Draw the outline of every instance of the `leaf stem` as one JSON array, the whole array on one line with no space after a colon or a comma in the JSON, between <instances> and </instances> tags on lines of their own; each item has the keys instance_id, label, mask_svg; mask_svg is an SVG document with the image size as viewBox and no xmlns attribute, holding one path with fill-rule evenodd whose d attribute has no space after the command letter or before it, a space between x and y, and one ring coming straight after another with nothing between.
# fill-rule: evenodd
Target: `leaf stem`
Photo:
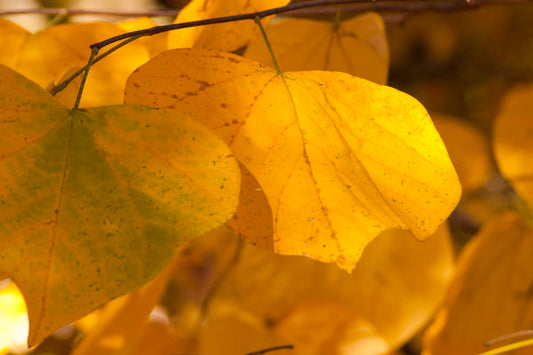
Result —
<instances>
[{"instance_id":1,"label":"leaf stem","mask_svg":"<svg viewBox=\"0 0 533 355\"><path fill-rule=\"evenodd\" d=\"M273 63L278 75L282 73L281 72L277 61L265 30L262 24L261 19L262 18L256 17L254 21L256 23L260 30L266 45L268 49L272 59Z\"/></svg>"},{"instance_id":2,"label":"leaf stem","mask_svg":"<svg viewBox=\"0 0 533 355\"><path fill-rule=\"evenodd\" d=\"M80 86L76 100L72 110L74 111L78 109L83 91L90 68L93 63L96 56L99 50L98 48L92 48L91 55L85 69Z\"/></svg>"}]
</instances>

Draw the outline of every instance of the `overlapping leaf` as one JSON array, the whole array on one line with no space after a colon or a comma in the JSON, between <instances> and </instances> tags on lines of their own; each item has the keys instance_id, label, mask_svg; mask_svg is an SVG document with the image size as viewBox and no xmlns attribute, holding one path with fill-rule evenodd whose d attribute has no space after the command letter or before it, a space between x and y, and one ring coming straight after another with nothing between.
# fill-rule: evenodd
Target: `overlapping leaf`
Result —
<instances>
[{"instance_id":1,"label":"overlapping leaf","mask_svg":"<svg viewBox=\"0 0 533 355\"><path fill-rule=\"evenodd\" d=\"M140 287L151 279L170 261L177 245L186 240L200 235L226 221L235 210L240 183L238 167L226 145L212 133L196 122L172 111L158 110L144 106L126 105L71 111L61 105L34 83L4 66L0 66L0 182L0 269L10 274L26 297L30 320L29 344L35 344L59 327L80 317L110 299Z\"/></svg>"},{"instance_id":2,"label":"overlapping leaf","mask_svg":"<svg viewBox=\"0 0 533 355\"><path fill-rule=\"evenodd\" d=\"M7 40L7 46L0 54L0 62L13 68L45 88L58 79L70 68L74 66L84 66L89 58L90 52L89 45L125 32L113 24L105 22L68 24L49 27L34 34L28 32L2 19L0 23L3 39ZM122 103L122 92L128 75L136 68L149 59L148 51L144 43L136 42L128 45L95 65L88 78L82 105L87 106L95 106Z\"/></svg>"},{"instance_id":3,"label":"overlapping leaf","mask_svg":"<svg viewBox=\"0 0 533 355\"><path fill-rule=\"evenodd\" d=\"M533 252L533 232L515 215L507 214L489 223L467 246L458 262L457 271L442 309L430 329L426 341L425 355L446 355L450 354L465 355L476 354L489 350L484 344L489 341L511 333L530 328L533 323L533 301L531 297L533 281L533 270L531 266L531 256ZM515 351L513 354L531 354L531 348Z\"/></svg>"},{"instance_id":4,"label":"overlapping leaf","mask_svg":"<svg viewBox=\"0 0 533 355\"><path fill-rule=\"evenodd\" d=\"M440 114L432 114L433 121L447 148L460 180L464 191L470 191L480 188L487 180L492 169L489 144L484 136L474 127L459 119L448 115Z\"/></svg>"},{"instance_id":5,"label":"overlapping leaf","mask_svg":"<svg viewBox=\"0 0 533 355\"><path fill-rule=\"evenodd\" d=\"M533 142L531 133L533 130L533 85L529 84L515 89L506 96L502 105L501 110L496 120L494 130L494 145L495 157L502 174L513 186L517 191L528 203L531 208L533 204Z\"/></svg>"},{"instance_id":6,"label":"overlapping leaf","mask_svg":"<svg viewBox=\"0 0 533 355\"><path fill-rule=\"evenodd\" d=\"M207 26L182 29L175 31L169 33L168 48L184 48L191 47L229 51L234 51L246 45L258 32L255 23L251 20L246 21L239 21ZM218 17L241 14L259 11L285 5L291 0L192 0L188 5L181 10L174 23L180 23L208 19ZM266 24L269 19L264 19L262 23Z\"/></svg>"},{"instance_id":7,"label":"overlapping leaf","mask_svg":"<svg viewBox=\"0 0 533 355\"><path fill-rule=\"evenodd\" d=\"M2 33L2 44L0 47L0 63L13 67L16 65L19 60L19 54L23 48L24 44L31 35L31 33L23 28L14 23L3 18L0 18L0 33Z\"/></svg>"},{"instance_id":8,"label":"overlapping leaf","mask_svg":"<svg viewBox=\"0 0 533 355\"><path fill-rule=\"evenodd\" d=\"M162 108L172 108L194 117L217 132L231 147L236 157L249 170L265 193L273 215L272 247L277 253L305 255L327 262L336 262L347 270L353 269L365 246L382 231L389 228L409 229L421 240L430 234L444 221L459 199L460 185L445 149L423 106L410 96L393 89L342 73L310 71L279 74L257 63L227 53L188 49L167 51L140 68L128 78L125 103L149 103ZM246 195L240 201L248 201Z\"/></svg>"},{"instance_id":9,"label":"overlapping leaf","mask_svg":"<svg viewBox=\"0 0 533 355\"><path fill-rule=\"evenodd\" d=\"M278 63L282 71L311 70L328 70L344 72L367 79L380 84L385 84L387 79L389 56L386 34L383 21L379 15L374 13L367 13L342 22L330 22L301 19L287 19L270 25L267 29L267 34L275 54ZM273 67L272 59L263 38L259 36L247 47L244 57L256 60Z\"/></svg>"},{"instance_id":10,"label":"overlapping leaf","mask_svg":"<svg viewBox=\"0 0 533 355\"><path fill-rule=\"evenodd\" d=\"M447 228L442 228L424 243L419 243L406 231L389 231L376 238L366 249L357 267L351 275L330 264L321 263L301 257L276 255L269 251L249 245L245 246L236 264L226 276L211 303L209 319L200 337L201 354L214 354L229 354L283 344L295 344L294 354L343 354L342 348L350 348L357 354L377 354L377 350L390 351L405 342L427 321L443 298L453 270L453 254ZM244 333L248 336L235 336Z\"/></svg>"}]
</instances>

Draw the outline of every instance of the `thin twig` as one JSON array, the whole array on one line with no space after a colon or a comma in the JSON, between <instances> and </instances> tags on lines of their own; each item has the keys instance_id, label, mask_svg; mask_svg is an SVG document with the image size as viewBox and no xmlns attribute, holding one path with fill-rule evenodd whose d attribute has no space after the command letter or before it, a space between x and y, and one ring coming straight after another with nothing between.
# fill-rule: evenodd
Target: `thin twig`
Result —
<instances>
[{"instance_id":1,"label":"thin twig","mask_svg":"<svg viewBox=\"0 0 533 355\"><path fill-rule=\"evenodd\" d=\"M76 100L73 107L73 110L77 110L79 106L84 87L89 73L90 68L94 61L94 60L98 53L99 49L97 48L92 48L92 51L84 72Z\"/></svg>"},{"instance_id":2,"label":"thin twig","mask_svg":"<svg viewBox=\"0 0 533 355\"><path fill-rule=\"evenodd\" d=\"M274 351L286 349L294 349L294 346L292 345L280 345L282 346L277 346L265 349L260 350L255 352L248 353L245 355L259 355Z\"/></svg>"},{"instance_id":3,"label":"thin twig","mask_svg":"<svg viewBox=\"0 0 533 355\"><path fill-rule=\"evenodd\" d=\"M510 340L513 339L513 340L519 337L532 336L533 336L533 329L529 329L527 330L523 330L515 332L490 340L485 343L485 346L492 346L497 343Z\"/></svg>"},{"instance_id":4,"label":"thin twig","mask_svg":"<svg viewBox=\"0 0 533 355\"><path fill-rule=\"evenodd\" d=\"M148 29L140 30L122 34L97 43L92 44L90 48L102 48L113 43L135 36L147 36L179 29L246 20L255 20L256 16L261 19L265 17L285 13L292 13L296 10L318 7L353 4L360 4L349 6L353 9L352 13L356 13L370 11L393 11L414 12L434 10L457 10L477 7L490 4L531 3L533 0L479 0L431 1L427 0L419 1L411 1L405 0L400 2L387 0L381 0L377 2L367 2L370 0L317 0L291 4L284 6L250 13L220 17L196 21L158 26Z\"/></svg>"}]
</instances>

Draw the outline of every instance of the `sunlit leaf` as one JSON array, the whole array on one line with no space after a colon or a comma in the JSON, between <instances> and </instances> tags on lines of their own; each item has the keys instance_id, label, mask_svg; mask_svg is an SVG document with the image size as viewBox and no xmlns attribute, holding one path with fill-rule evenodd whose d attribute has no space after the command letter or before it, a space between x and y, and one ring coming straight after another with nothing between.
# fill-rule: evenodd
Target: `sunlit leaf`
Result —
<instances>
[{"instance_id":1,"label":"sunlit leaf","mask_svg":"<svg viewBox=\"0 0 533 355\"><path fill-rule=\"evenodd\" d=\"M533 142L531 133L533 130L533 84L519 87L510 92L505 98L501 106L501 110L495 122L494 133L494 147L495 157L499 168L503 176L510 182L523 199L524 198L532 208L533 204Z\"/></svg>"},{"instance_id":2,"label":"sunlit leaf","mask_svg":"<svg viewBox=\"0 0 533 355\"><path fill-rule=\"evenodd\" d=\"M277 253L303 255L327 262L335 262L347 270L353 269L365 246L382 231L389 228L410 229L417 238L423 239L434 231L447 217L459 199L460 187L457 177L444 146L423 106L413 98L396 90L342 73L311 71L279 74L257 63L226 53L188 49L168 51L153 59L130 76L126 87L125 103L148 103L163 108L171 108L195 118L217 132L231 147L236 157L255 177L267 197L273 216L273 248ZM241 202L257 198L243 195Z\"/></svg>"},{"instance_id":3,"label":"sunlit leaf","mask_svg":"<svg viewBox=\"0 0 533 355\"><path fill-rule=\"evenodd\" d=\"M258 32L256 24L252 20L231 22L221 24L188 28L175 31L169 33L168 48L186 48L191 47L231 51L236 50L246 45ZM188 5L181 10L174 23L181 23L225 16L241 14L259 11L286 5L291 0L192 0ZM267 23L268 19L264 19L263 24Z\"/></svg>"},{"instance_id":4,"label":"sunlit leaf","mask_svg":"<svg viewBox=\"0 0 533 355\"><path fill-rule=\"evenodd\" d=\"M87 64L91 51L88 45L125 32L112 23L98 22L96 23L82 23L58 25L49 27L32 35L28 34L21 42L22 36L17 32L10 31L6 33L2 32L2 39L6 38L9 42L17 41L18 45L12 43L8 53L0 53L0 63L10 66L32 80L44 88L63 75L70 68L74 66L82 67ZM141 42L133 42L94 65L89 76L82 102L82 106L92 106L122 103L122 92L128 75L136 68L149 59L147 47Z\"/></svg>"},{"instance_id":5,"label":"sunlit leaf","mask_svg":"<svg viewBox=\"0 0 533 355\"><path fill-rule=\"evenodd\" d=\"M432 114L433 121L437 129L445 144L458 175L464 191L469 191L480 188L487 180L492 169L490 150L489 145L485 137L474 127L465 122L453 117L442 114Z\"/></svg>"},{"instance_id":6,"label":"sunlit leaf","mask_svg":"<svg viewBox=\"0 0 533 355\"><path fill-rule=\"evenodd\" d=\"M27 300L30 320L29 344L34 345L59 327L80 317L110 299L139 288L155 276L169 261L180 243L218 226L231 216L236 206L240 183L238 166L226 145L211 132L196 122L172 111L158 110L144 106L126 105L71 111L61 105L34 83L4 66L0 66L1 143L0 148L0 269L9 272Z\"/></svg>"},{"instance_id":7,"label":"sunlit leaf","mask_svg":"<svg viewBox=\"0 0 533 355\"><path fill-rule=\"evenodd\" d=\"M13 282L6 280L0 284L0 354L6 354L9 352L22 352L26 350L26 339L28 332L28 323L26 307L22 295Z\"/></svg>"},{"instance_id":8,"label":"sunlit leaf","mask_svg":"<svg viewBox=\"0 0 533 355\"><path fill-rule=\"evenodd\" d=\"M484 344L489 341L519 330L530 329L533 322L533 304L531 296L533 280L533 270L531 266L531 256L533 252L533 233L517 216L508 214L491 222L469 243L458 261L457 272L452 283L443 307L428 333L425 355L453 354L462 355L478 354L489 349ZM531 349L526 349L514 351L513 354L531 354Z\"/></svg>"},{"instance_id":9,"label":"sunlit leaf","mask_svg":"<svg viewBox=\"0 0 533 355\"><path fill-rule=\"evenodd\" d=\"M267 28L267 34L280 68L284 71L311 70L328 70L344 72L370 80L380 84L385 84L387 80L389 57L386 35L383 21L379 15L374 13L367 13L339 23L301 19L288 19L274 23ZM259 61L273 67L272 60L264 40L260 35L248 46L244 56L250 59Z\"/></svg>"}]
</instances>

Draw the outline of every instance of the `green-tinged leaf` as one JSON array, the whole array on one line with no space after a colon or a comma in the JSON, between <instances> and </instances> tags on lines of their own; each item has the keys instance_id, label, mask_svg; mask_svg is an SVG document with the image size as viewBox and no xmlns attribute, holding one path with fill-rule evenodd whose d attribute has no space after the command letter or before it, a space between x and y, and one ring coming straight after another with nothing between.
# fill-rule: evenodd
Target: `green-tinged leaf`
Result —
<instances>
[{"instance_id":1,"label":"green-tinged leaf","mask_svg":"<svg viewBox=\"0 0 533 355\"><path fill-rule=\"evenodd\" d=\"M171 259L178 245L224 223L235 210L240 182L238 166L226 145L211 132L196 122L172 111L159 110L144 106L126 105L71 111L54 101L52 97L34 83L4 66L0 67L0 269L9 273L27 299L30 322L29 344L33 346L56 329L82 316L108 300L138 288L153 278Z\"/></svg>"}]
</instances>

